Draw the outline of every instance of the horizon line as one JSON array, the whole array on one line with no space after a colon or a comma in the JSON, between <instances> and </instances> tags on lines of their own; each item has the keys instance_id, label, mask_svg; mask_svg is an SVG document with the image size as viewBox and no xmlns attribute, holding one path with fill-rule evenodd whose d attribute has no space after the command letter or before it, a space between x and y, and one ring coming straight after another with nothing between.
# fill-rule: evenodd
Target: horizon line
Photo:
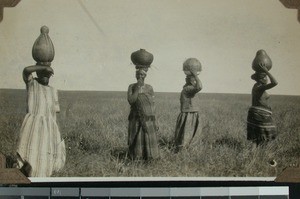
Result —
<instances>
[{"instance_id":1,"label":"horizon line","mask_svg":"<svg viewBox=\"0 0 300 199\"><path fill-rule=\"evenodd\" d=\"M65 90L57 89L58 91L69 92L128 92L125 90ZM222 92L199 92L199 94L227 94L244 95L251 95L251 93L238 93L230 92L226 93ZM271 95L278 96L299 96L300 98L300 95L292 94L273 94ZM0 88L0 90L23 90L25 91L27 89L15 88ZM180 91L177 92L173 91L155 91L155 93L180 93Z\"/></svg>"}]
</instances>

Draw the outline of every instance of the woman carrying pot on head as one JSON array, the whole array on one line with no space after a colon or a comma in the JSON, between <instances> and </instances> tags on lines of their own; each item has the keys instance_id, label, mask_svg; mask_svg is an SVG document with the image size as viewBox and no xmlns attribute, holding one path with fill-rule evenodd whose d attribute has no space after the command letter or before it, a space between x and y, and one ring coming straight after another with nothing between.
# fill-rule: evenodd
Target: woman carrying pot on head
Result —
<instances>
[{"instance_id":1,"label":"woman carrying pot on head","mask_svg":"<svg viewBox=\"0 0 300 199\"><path fill-rule=\"evenodd\" d=\"M136 75L137 83L130 84L128 89L127 96L128 101L131 107L130 113L128 118L129 120L128 134L129 156L133 159L139 159L148 160L155 159L159 157L157 134L158 127L156 121L155 115L154 100L154 93L153 89L151 85L145 84L145 78L146 78L148 69L153 61L153 55L145 50L141 49L131 54L131 59L133 63L136 67Z\"/></svg>"},{"instance_id":2,"label":"woman carrying pot on head","mask_svg":"<svg viewBox=\"0 0 300 199\"><path fill-rule=\"evenodd\" d=\"M54 74L53 70L50 66L54 56L54 48L51 40L48 34L49 30L45 25L41 29L41 35L38 37L33 46L32 53L33 58L37 61L36 65L25 67L23 71L23 77L27 90L27 113L23 122L18 140L17 153L18 166L26 176L37 177L49 177L54 172L59 170L64 166L66 157L65 146L64 142L61 137L56 121L56 113L60 110L58 102L58 97L56 89L48 85L50 77ZM34 72L37 74L37 78L32 77Z\"/></svg>"},{"instance_id":3,"label":"woman carrying pot on head","mask_svg":"<svg viewBox=\"0 0 300 199\"><path fill-rule=\"evenodd\" d=\"M267 141L275 139L277 133L277 129L273 122L272 113L271 108L268 101L269 96L266 90L270 89L276 86L278 83L276 80L269 72L272 66L271 60L267 54L264 50L257 51L255 59L253 60L252 67L256 72L250 77L256 81L252 89L252 106L249 108L247 120L247 139L252 141L258 145L263 143ZM268 78L270 79L270 83L268 83Z\"/></svg>"},{"instance_id":4,"label":"woman carrying pot on head","mask_svg":"<svg viewBox=\"0 0 300 199\"><path fill-rule=\"evenodd\" d=\"M197 132L199 123L199 115L195 97L198 92L202 89L202 83L198 77L198 73L202 70L201 63L195 58L188 58L183 64L183 69L186 75L185 84L182 89L180 97L181 113L178 115L176 124L175 135L175 151L177 152L183 147L188 147L192 142Z\"/></svg>"}]
</instances>

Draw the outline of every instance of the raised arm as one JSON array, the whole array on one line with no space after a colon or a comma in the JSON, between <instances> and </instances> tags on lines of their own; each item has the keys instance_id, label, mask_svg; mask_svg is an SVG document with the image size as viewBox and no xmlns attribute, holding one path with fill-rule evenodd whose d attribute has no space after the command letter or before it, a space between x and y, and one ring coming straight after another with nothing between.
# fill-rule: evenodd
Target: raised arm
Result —
<instances>
[{"instance_id":1,"label":"raised arm","mask_svg":"<svg viewBox=\"0 0 300 199\"><path fill-rule=\"evenodd\" d=\"M263 72L265 72L268 77L269 77L270 81L270 83L265 85L261 85L260 88L261 89L267 90L272 88L276 86L278 84L277 80L273 77L274 76L270 74L268 70L264 64L259 64L259 65Z\"/></svg>"},{"instance_id":2,"label":"raised arm","mask_svg":"<svg viewBox=\"0 0 300 199\"><path fill-rule=\"evenodd\" d=\"M196 71L192 70L191 72L195 79L196 83L196 85L194 87L194 92L196 93L202 90L202 84L198 76Z\"/></svg>"},{"instance_id":3,"label":"raised arm","mask_svg":"<svg viewBox=\"0 0 300 199\"><path fill-rule=\"evenodd\" d=\"M33 66L31 66L25 67L23 71L23 79L25 83L28 83L29 79L30 81L31 75L34 72L46 70L51 73L54 74L53 69L49 66L31 65Z\"/></svg>"},{"instance_id":4,"label":"raised arm","mask_svg":"<svg viewBox=\"0 0 300 199\"><path fill-rule=\"evenodd\" d=\"M130 86L129 84L127 95L127 99L130 105L134 104L136 102L138 95L139 89L137 84L131 84Z\"/></svg>"}]
</instances>

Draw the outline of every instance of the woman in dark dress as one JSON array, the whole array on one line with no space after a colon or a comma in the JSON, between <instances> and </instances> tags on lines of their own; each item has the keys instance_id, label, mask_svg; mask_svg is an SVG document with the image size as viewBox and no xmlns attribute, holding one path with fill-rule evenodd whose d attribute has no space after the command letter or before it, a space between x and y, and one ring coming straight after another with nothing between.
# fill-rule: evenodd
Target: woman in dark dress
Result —
<instances>
[{"instance_id":1,"label":"woman in dark dress","mask_svg":"<svg viewBox=\"0 0 300 199\"><path fill-rule=\"evenodd\" d=\"M177 118L176 126L175 131L175 142L174 140L175 148L175 152L177 152L183 147L187 147L191 145L197 132L199 124L199 111L197 107L197 100L196 95L202 88L202 84L197 74L201 71L201 64L197 59L193 58L188 58L184 63L184 70L187 75L185 80L186 82L181 92L180 99L180 105L181 111Z\"/></svg>"},{"instance_id":2,"label":"woman in dark dress","mask_svg":"<svg viewBox=\"0 0 300 199\"><path fill-rule=\"evenodd\" d=\"M252 105L248 111L247 126L247 139L252 141L258 145L263 143L267 141L275 139L277 133L277 129L273 121L271 108L268 101L269 96L266 90L270 89L276 86L278 83L276 80L269 72L270 67L268 69L265 63L261 62L256 66L256 73L250 77L257 82L253 85L252 94ZM270 80L270 83L268 83L268 76Z\"/></svg>"},{"instance_id":3,"label":"woman in dark dress","mask_svg":"<svg viewBox=\"0 0 300 199\"><path fill-rule=\"evenodd\" d=\"M155 112L154 107L154 92L152 86L144 83L147 74L148 68L150 64L145 64L142 60L139 63L133 62L136 66L136 75L137 83L130 84L128 89L127 96L128 101L131 107L130 113L128 119L129 121L128 134L129 156L133 159L142 159L146 160L155 159L159 157L157 134L158 127L156 124ZM143 56L146 51L138 52L136 56Z\"/></svg>"}]
</instances>

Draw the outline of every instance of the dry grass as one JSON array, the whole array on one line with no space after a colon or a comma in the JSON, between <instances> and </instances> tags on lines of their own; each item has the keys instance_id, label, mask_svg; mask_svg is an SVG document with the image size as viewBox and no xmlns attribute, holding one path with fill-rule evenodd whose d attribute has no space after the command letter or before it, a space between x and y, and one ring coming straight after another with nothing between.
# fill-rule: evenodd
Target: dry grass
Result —
<instances>
[{"instance_id":1,"label":"dry grass","mask_svg":"<svg viewBox=\"0 0 300 199\"><path fill-rule=\"evenodd\" d=\"M58 122L62 135L66 141L67 153L67 162L64 169L59 173L54 174L54 176L95 176L99 177L134 176L159 176L163 177L188 176L194 177L211 176L237 176L241 177L252 176L275 176L286 167L299 164L300 150L300 97L284 96L272 96L271 100L274 114L274 118L280 133L276 140L263 147L255 147L246 140L246 123L247 111L250 104L250 95L212 94L202 94L198 95L200 102L201 132L198 136L196 145L177 154L172 153L172 141L176 119L179 112L179 94L163 93L156 93L157 116L160 129L159 134L161 159L147 163L132 161L127 158L127 119L129 111L129 106L126 99L126 93L122 92L59 92L61 112L58 116ZM0 122L0 151L6 155L13 155L15 151L15 141L25 115L26 105L26 93L22 90L0 90L0 107L1 111ZM270 161L275 159L278 166L272 167Z\"/></svg>"}]
</instances>

